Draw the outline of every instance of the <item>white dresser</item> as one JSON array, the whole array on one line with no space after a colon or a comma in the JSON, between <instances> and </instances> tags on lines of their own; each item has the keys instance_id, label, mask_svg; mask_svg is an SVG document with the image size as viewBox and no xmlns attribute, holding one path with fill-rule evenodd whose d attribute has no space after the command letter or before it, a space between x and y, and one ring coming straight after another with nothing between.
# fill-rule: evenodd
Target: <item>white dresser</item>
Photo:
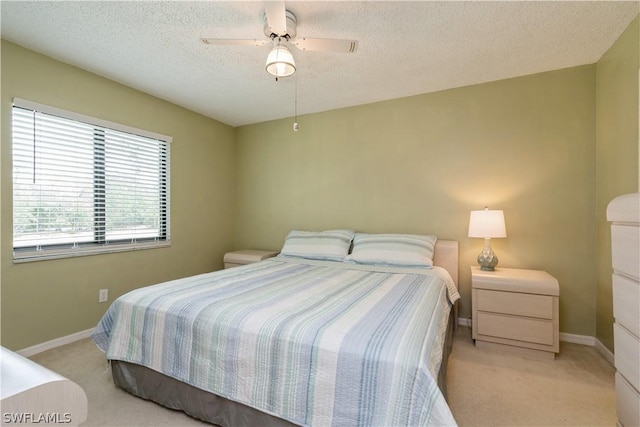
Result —
<instances>
[{"instance_id":1,"label":"white dresser","mask_svg":"<svg viewBox=\"0 0 640 427\"><path fill-rule=\"evenodd\" d=\"M625 427L640 426L640 192L618 197L609 204L607 210L607 218L611 223L613 282L614 337L616 374L616 400L618 423Z\"/></svg>"}]
</instances>

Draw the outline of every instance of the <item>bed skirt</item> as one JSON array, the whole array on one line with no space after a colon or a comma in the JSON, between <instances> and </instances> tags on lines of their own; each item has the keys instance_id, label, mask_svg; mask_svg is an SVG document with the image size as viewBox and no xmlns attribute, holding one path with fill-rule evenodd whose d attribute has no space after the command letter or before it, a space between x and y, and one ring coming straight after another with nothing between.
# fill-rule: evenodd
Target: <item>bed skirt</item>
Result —
<instances>
[{"instance_id":1,"label":"bed skirt","mask_svg":"<svg viewBox=\"0 0 640 427\"><path fill-rule=\"evenodd\" d=\"M250 407L197 388L143 366L127 362L111 360L113 378L115 385L134 395L157 403L168 408L182 411L195 418L220 426L251 427L258 425L266 427L288 427L297 425L290 422ZM443 358L438 375L438 386L447 399L445 377L448 358L453 346L453 335L457 325L457 310L452 309L449 316Z\"/></svg>"}]
</instances>

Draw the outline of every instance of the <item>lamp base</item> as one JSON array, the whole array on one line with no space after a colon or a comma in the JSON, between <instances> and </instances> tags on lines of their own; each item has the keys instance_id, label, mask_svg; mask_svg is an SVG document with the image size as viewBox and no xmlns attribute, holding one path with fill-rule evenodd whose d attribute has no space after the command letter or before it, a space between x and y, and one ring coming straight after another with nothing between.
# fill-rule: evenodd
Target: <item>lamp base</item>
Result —
<instances>
[{"instance_id":1,"label":"lamp base","mask_svg":"<svg viewBox=\"0 0 640 427\"><path fill-rule=\"evenodd\" d=\"M484 246L482 252L477 256L477 261L480 266L481 270L488 271L494 271L498 263L498 259L493 251L490 246L490 238L485 238Z\"/></svg>"}]
</instances>

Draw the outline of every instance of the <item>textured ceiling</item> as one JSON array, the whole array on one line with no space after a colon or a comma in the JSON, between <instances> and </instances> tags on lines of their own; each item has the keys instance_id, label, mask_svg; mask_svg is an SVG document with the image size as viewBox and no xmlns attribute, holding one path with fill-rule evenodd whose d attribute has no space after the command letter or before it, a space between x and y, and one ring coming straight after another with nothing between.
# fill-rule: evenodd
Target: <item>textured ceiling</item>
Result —
<instances>
[{"instance_id":1,"label":"textured ceiling","mask_svg":"<svg viewBox=\"0 0 640 427\"><path fill-rule=\"evenodd\" d=\"M264 39L262 24L263 2L167 1L92 2L1 1L0 6L2 37L25 47L156 96L234 126L293 116L296 84L298 115L430 92L597 62L640 10L640 2L563 2L511 1L507 2L407 1L288 1L285 6L298 17L298 36L355 39L360 42L355 54L292 51L298 68L294 76L276 82L264 69L269 46L211 46L201 43L200 37Z\"/></svg>"}]
</instances>

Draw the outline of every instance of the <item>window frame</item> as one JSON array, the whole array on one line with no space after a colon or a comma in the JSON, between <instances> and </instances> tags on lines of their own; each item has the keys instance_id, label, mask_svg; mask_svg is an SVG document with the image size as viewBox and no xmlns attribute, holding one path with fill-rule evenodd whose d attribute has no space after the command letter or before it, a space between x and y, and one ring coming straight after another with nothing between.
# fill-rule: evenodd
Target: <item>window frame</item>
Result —
<instances>
[{"instance_id":1,"label":"window frame","mask_svg":"<svg viewBox=\"0 0 640 427\"><path fill-rule=\"evenodd\" d=\"M105 229L96 227L96 221L106 222L106 215L94 212L93 220L94 224L94 234L92 242L40 245L15 248L14 243L14 233L15 209L13 205L14 191L14 178L12 173L12 236L13 262L16 263L118 252L167 247L171 246L170 233L170 152L172 137L128 126L46 105L18 98L13 98L12 111L12 130L13 128L13 112L15 107L42 113L94 126L94 153L100 152L99 147L95 147L96 141L100 140L99 135L95 135L97 128L102 128L102 139L103 149L102 153L104 157L104 129L130 134L141 137L158 140L163 154L159 159L159 190L161 195L159 205L161 209L159 236L152 238L135 239L105 240ZM99 189L94 189L94 205L97 211L104 210L105 199L98 200ZM12 169L14 162L14 152L12 147ZM13 129L11 141L13 147ZM94 181L97 175L94 169Z\"/></svg>"}]
</instances>

